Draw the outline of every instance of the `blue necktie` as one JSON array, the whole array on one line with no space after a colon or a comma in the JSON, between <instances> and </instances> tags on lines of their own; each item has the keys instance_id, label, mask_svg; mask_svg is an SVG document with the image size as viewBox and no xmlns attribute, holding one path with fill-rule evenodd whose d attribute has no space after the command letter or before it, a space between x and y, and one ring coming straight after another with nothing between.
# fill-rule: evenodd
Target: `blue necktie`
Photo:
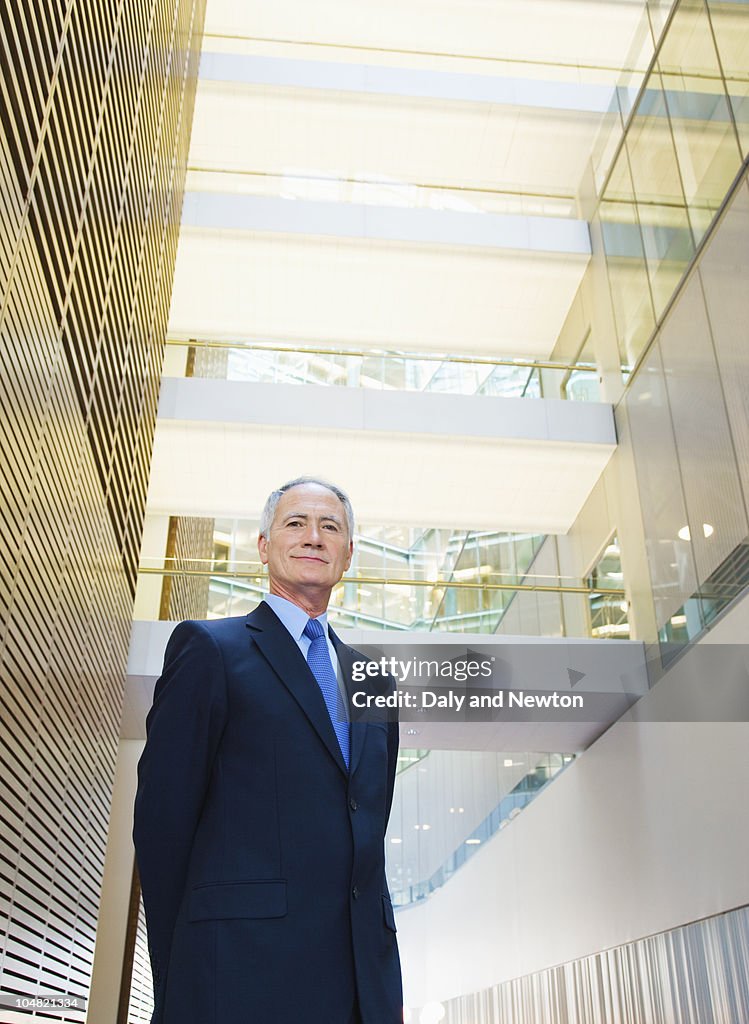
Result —
<instances>
[{"instance_id":1,"label":"blue necktie","mask_svg":"<svg viewBox=\"0 0 749 1024\"><path fill-rule=\"evenodd\" d=\"M307 662L320 688L338 740L346 767L349 768L349 726L347 721L338 721L341 716L341 707L339 699L338 681L331 660L322 624L318 620L310 618L302 633L311 640L307 656Z\"/></svg>"}]
</instances>

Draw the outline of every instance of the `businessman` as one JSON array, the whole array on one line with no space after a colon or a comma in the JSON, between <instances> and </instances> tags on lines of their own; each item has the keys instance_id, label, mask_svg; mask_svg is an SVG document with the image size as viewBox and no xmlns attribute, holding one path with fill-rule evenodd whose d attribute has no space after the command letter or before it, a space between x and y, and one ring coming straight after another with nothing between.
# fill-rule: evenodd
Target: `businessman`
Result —
<instances>
[{"instance_id":1,"label":"businessman","mask_svg":"<svg viewBox=\"0 0 749 1024\"><path fill-rule=\"evenodd\" d=\"M147 742L140 762L134 834L153 967L156 1024L400 1024L402 1017L401 981L394 920L384 870L384 835L393 795L398 740L397 723L346 722L336 672L346 682L356 655L327 625L326 612L331 590L351 563L354 513L346 493L326 482L306 477L287 483L269 497L262 516L258 548L269 575L270 593L248 617L179 624L171 637L147 722Z\"/></svg>"}]
</instances>

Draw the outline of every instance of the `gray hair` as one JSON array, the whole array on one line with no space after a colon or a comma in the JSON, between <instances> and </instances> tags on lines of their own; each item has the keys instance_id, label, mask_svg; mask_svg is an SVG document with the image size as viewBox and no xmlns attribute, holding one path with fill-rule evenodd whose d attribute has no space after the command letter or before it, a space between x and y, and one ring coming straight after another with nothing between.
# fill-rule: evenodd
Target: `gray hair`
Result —
<instances>
[{"instance_id":1,"label":"gray hair","mask_svg":"<svg viewBox=\"0 0 749 1024\"><path fill-rule=\"evenodd\" d=\"M284 484L269 495L261 514L259 532L261 536L268 538L275 515L276 510L282 495L294 487L306 484L315 484L323 487L332 492L341 502L344 509L349 535L349 540L353 541L354 531L354 514L351 502L347 494L340 488L325 479L311 476L300 476Z\"/></svg>"}]
</instances>

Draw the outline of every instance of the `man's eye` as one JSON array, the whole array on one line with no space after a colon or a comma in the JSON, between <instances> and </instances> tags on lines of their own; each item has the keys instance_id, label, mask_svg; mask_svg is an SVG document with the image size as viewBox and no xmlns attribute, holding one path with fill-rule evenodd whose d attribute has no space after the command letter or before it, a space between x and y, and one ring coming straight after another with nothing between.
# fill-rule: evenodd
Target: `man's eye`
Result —
<instances>
[{"instance_id":1,"label":"man's eye","mask_svg":"<svg viewBox=\"0 0 749 1024\"><path fill-rule=\"evenodd\" d=\"M336 532L338 531L338 527L334 524L325 524L323 528Z\"/></svg>"}]
</instances>

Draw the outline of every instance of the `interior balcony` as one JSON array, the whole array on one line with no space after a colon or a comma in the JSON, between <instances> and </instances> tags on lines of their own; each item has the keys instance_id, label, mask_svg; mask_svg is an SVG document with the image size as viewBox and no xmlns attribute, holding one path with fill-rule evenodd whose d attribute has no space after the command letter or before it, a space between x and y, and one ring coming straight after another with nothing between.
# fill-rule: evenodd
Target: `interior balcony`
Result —
<instances>
[{"instance_id":1,"label":"interior balcony","mask_svg":"<svg viewBox=\"0 0 749 1024\"><path fill-rule=\"evenodd\" d=\"M262 371L241 369L230 379L184 377L184 363L163 380L155 439L148 510L152 514L242 518L261 508L267 494L282 482L308 472L341 482L351 494L360 520L384 524L520 531L544 534L565 533L571 526L617 445L612 407L595 400L595 369L523 361L467 360L460 365L475 374L468 390L439 374L452 365L444 356L410 357L395 353L343 353L340 359L370 361L353 376L341 370L337 377L306 369L295 374L275 357ZM370 366L373 358L387 367L378 378ZM310 360L312 350L296 351L292 358ZM415 371L429 365L426 386ZM225 361L218 374L232 376ZM390 383L394 366L402 377Z\"/></svg>"}]
</instances>

